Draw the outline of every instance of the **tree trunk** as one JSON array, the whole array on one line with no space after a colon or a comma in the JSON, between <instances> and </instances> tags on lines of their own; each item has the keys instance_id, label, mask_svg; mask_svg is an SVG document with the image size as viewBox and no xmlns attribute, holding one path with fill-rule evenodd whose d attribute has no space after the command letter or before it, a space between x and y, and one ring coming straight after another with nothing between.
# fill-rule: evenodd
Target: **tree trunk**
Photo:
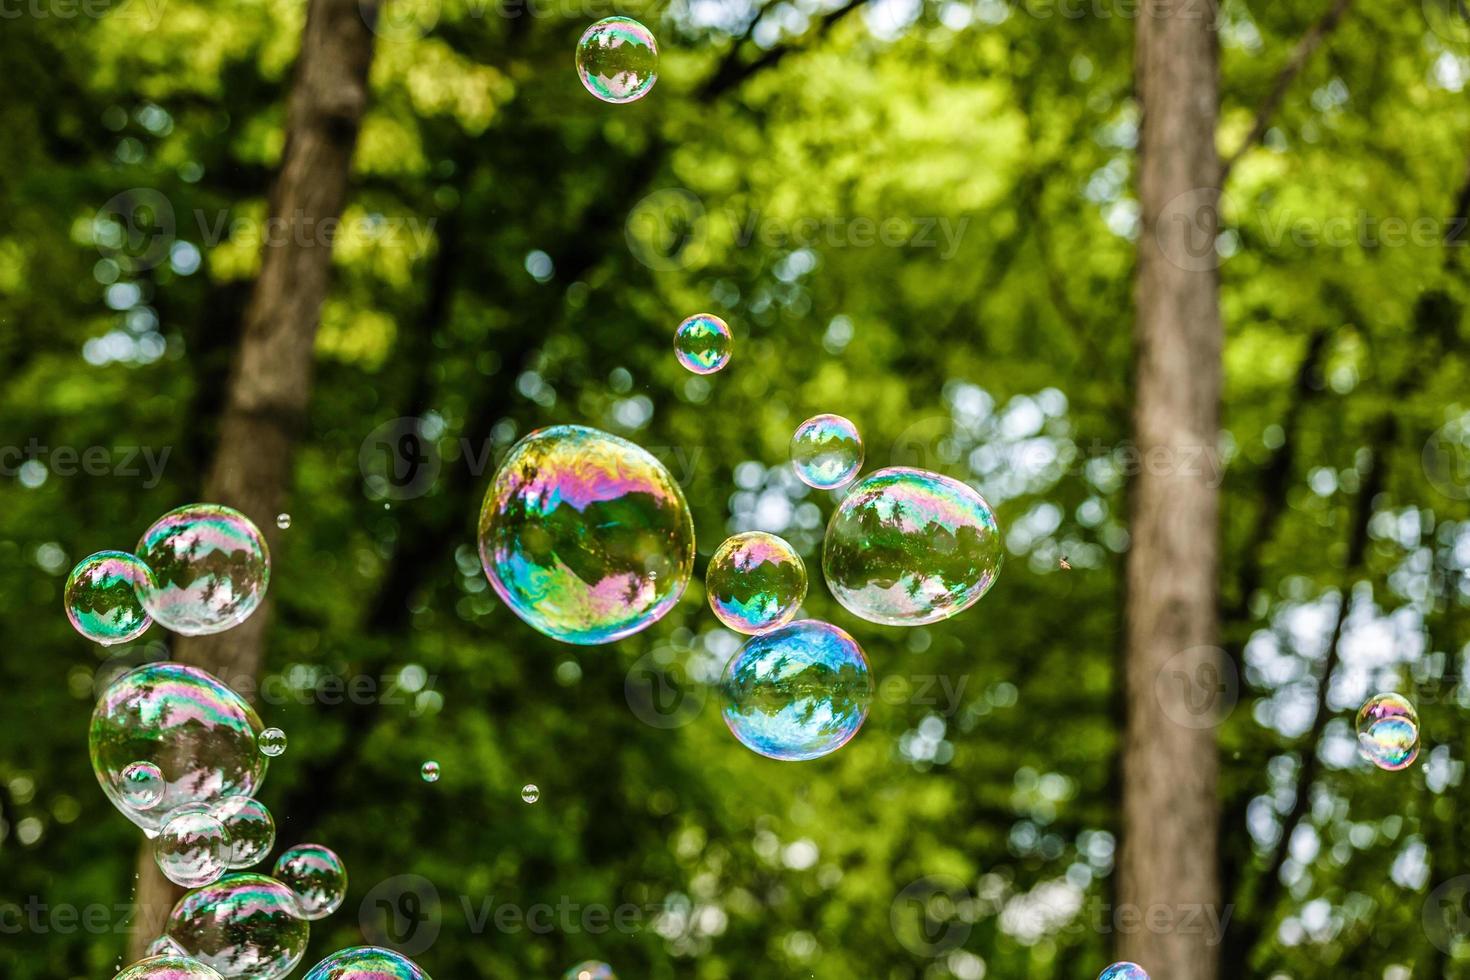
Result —
<instances>
[{"instance_id":1,"label":"tree trunk","mask_svg":"<svg viewBox=\"0 0 1470 980\"><path fill-rule=\"evenodd\" d=\"M373 50L372 18L376 6L362 0L311 0L288 106L286 139L280 170L272 193L260 271L247 306L241 340L232 368L216 450L204 487L204 500L232 505L256 522L272 546L277 542L276 518L290 487L292 450L309 408L315 337L330 278L332 234L340 218L348 186L351 162L368 97L368 76ZM209 636L175 638L173 659L201 666L243 692L253 694L268 620L268 604L235 629ZM146 842L138 864L138 912L130 944L131 958L138 959L180 892L157 871Z\"/></svg>"},{"instance_id":2,"label":"tree trunk","mask_svg":"<svg viewBox=\"0 0 1470 980\"><path fill-rule=\"evenodd\" d=\"M1136 398L1133 422L1139 468L1131 490L1131 548L1127 563L1125 696L1127 719L1123 759L1123 836L1115 926L1120 957L1140 963L1155 980L1213 980L1217 974L1218 937L1208 925L1222 917L1216 857L1218 818L1215 713L1234 697L1220 688L1217 597L1219 463L1216 449L1222 374L1216 238L1220 167L1215 142L1219 97L1215 1L1211 0L1151 0L1140 7L1136 44L1136 87L1141 109L1138 186L1141 211L1136 289Z\"/></svg>"}]
</instances>

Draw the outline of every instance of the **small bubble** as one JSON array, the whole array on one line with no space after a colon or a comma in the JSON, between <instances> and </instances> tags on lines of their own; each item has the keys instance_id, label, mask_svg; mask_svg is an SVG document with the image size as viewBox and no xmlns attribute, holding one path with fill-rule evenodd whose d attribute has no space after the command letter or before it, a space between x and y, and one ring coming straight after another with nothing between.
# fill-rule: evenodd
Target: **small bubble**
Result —
<instances>
[{"instance_id":1,"label":"small bubble","mask_svg":"<svg viewBox=\"0 0 1470 980\"><path fill-rule=\"evenodd\" d=\"M580 79L586 90L604 102L619 104L636 101L646 95L657 81L658 50L656 40L647 27L632 18L614 16L597 21L586 30L578 43L575 59Z\"/></svg>"},{"instance_id":2,"label":"small bubble","mask_svg":"<svg viewBox=\"0 0 1470 980\"><path fill-rule=\"evenodd\" d=\"M324 918L334 912L343 902L347 889L347 872L336 852L320 845L304 844L290 848L279 857L274 867L274 877L292 890L304 918L313 921Z\"/></svg>"},{"instance_id":3,"label":"small bubble","mask_svg":"<svg viewBox=\"0 0 1470 980\"><path fill-rule=\"evenodd\" d=\"M825 414L806 419L796 430L791 439L790 454L794 470L802 481L813 488L827 490L839 488L850 482L860 470L864 459L864 449L857 427L849 420L839 415Z\"/></svg>"},{"instance_id":4,"label":"small bubble","mask_svg":"<svg viewBox=\"0 0 1470 980\"><path fill-rule=\"evenodd\" d=\"M1417 757L1420 745L1419 722L1416 710L1406 698L1394 693L1381 693L1369 699L1361 708L1357 717L1356 727L1360 753L1375 766L1386 771L1400 771L1411 765Z\"/></svg>"},{"instance_id":5,"label":"small bubble","mask_svg":"<svg viewBox=\"0 0 1470 980\"><path fill-rule=\"evenodd\" d=\"M441 774L440 765L435 761L431 760L423 763L421 767L421 776L424 781L428 783L433 783L438 781Z\"/></svg>"},{"instance_id":6,"label":"small bubble","mask_svg":"<svg viewBox=\"0 0 1470 980\"><path fill-rule=\"evenodd\" d=\"M286 734L280 728L270 727L261 732L258 738L258 746L261 753L268 757L275 758L280 756L286 751L288 742Z\"/></svg>"},{"instance_id":7,"label":"small bubble","mask_svg":"<svg viewBox=\"0 0 1470 980\"><path fill-rule=\"evenodd\" d=\"M526 784L521 791L521 797L524 802L528 804L533 804L539 800L540 796L540 790L538 786L534 784Z\"/></svg>"},{"instance_id":8,"label":"small bubble","mask_svg":"<svg viewBox=\"0 0 1470 980\"><path fill-rule=\"evenodd\" d=\"M126 802L139 810L147 810L153 808L162 799L165 787L160 767L150 762L134 762L125 767L121 774L121 795Z\"/></svg>"},{"instance_id":9,"label":"small bubble","mask_svg":"<svg viewBox=\"0 0 1470 980\"><path fill-rule=\"evenodd\" d=\"M276 526L280 529L284 530L290 528L292 521L291 514L283 512L276 517Z\"/></svg>"},{"instance_id":10,"label":"small bubble","mask_svg":"<svg viewBox=\"0 0 1470 980\"><path fill-rule=\"evenodd\" d=\"M688 317L678 325L674 338L675 357L683 367L697 375L707 375L720 371L730 362L733 343L731 329L722 319L711 314L702 313Z\"/></svg>"}]
</instances>

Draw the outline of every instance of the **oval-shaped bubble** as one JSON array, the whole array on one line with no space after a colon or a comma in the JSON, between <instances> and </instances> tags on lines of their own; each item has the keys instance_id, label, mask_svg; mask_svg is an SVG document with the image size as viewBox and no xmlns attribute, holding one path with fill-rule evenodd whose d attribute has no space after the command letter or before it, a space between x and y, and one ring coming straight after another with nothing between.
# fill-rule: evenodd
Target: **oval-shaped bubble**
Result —
<instances>
[{"instance_id":1,"label":"oval-shaped bubble","mask_svg":"<svg viewBox=\"0 0 1470 980\"><path fill-rule=\"evenodd\" d=\"M273 873L275 878L290 888L295 895L303 917L309 920L325 918L337 909L345 898L348 880L346 869L338 855L330 849L320 845L304 844L290 848L278 857Z\"/></svg>"},{"instance_id":2,"label":"oval-shaped bubble","mask_svg":"<svg viewBox=\"0 0 1470 980\"><path fill-rule=\"evenodd\" d=\"M378 947L353 947L333 954L314 966L306 975L305 980L432 980L423 969L403 955L394 951Z\"/></svg>"},{"instance_id":3,"label":"oval-shaped bubble","mask_svg":"<svg viewBox=\"0 0 1470 980\"><path fill-rule=\"evenodd\" d=\"M806 484L817 489L836 489L849 483L860 471L864 458L863 444L855 423L839 415L823 414L807 419L795 431L790 442L790 455L795 474Z\"/></svg>"},{"instance_id":4,"label":"oval-shaped bubble","mask_svg":"<svg viewBox=\"0 0 1470 980\"><path fill-rule=\"evenodd\" d=\"M575 644L604 644L637 633L660 619L680 600L692 574L695 544L692 521L682 492L663 463L631 442L592 428L565 424L533 432L511 449L485 496L479 523L479 548L483 567L498 596L523 620L549 637Z\"/></svg>"},{"instance_id":5,"label":"oval-shaped bubble","mask_svg":"<svg viewBox=\"0 0 1470 980\"><path fill-rule=\"evenodd\" d=\"M679 324L674 334L674 347L677 359L682 366L695 374L706 375L720 371L729 363L733 350L733 335L725 321L715 315L702 313L688 317Z\"/></svg>"},{"instance_id":6,"label":"oval-shaped bubble","mask_svg":"<svg viewBox=\"0 0 1470 980\"><path fill-rule=\"evenodd\" d=\"M144 607L141 596L154 587L154 575L145 562L132 554L119 551L102 551L85 558L74 567L67 580L64 592L65 611L73 627L82 635L103 645L122 643L142 635L153 622Z\"/></svg>"},{"instance_id":7,"label":"oval-shaped bubble","mask_svg":"<svg viewBox=\"0 0 1470 980\"><path fill-rule=\"evenodd\" d=\"M268 760L256 750L256 739L263 726L252 708L235 692L208 672L174 662L147 664L121 675L105 690L95 707L88 736L92 765L105 794L122 813L151 835L159 832L167 816L188 803L211 805L228 796L254 796L264 778ZM128 800L125 771L136 762L156 766L163 780L163 795L152 806L140 808Z\"/></svg>"},{"instance_id":8,"label":"oval-shaped bubble","mask_svg":"<svg viewBox=\"0 0 1470 980\"><path fill-rule=\"evenodd\" d=\"M722 543L710 560L706 574L707 597L714 615L730 629L747 634L758 634L786 624L794 618L807 593L808 581L805 563L786 539L764 532L752 531L734 535Z\"/></svg>"},{"instance_id":9,"label":"oval-shaped bubble","mask_svg":"<svg viewBox=\"0 0 1470 980\"><path fill-rule=\"evenodd\" d=\"M585 961L570 968L563 976L563 980L618 980L610 964L599 961Z\"/></svg>"},{"instance_id":10,"label":"oval-shaped bubble","mask_svg":"<svg viewBox=\"0 0 1470 980\"><path fill-rule=\"evenodd\" d=\"M301 916L293 892L283 884L267 876L250 873L231 874L210 885L187 892L171 912L166 933L186 953L228 978L247 978L251 980L278 980L291 972L304 956L309 936L309 924Z\"/></svg>"},{"instance_id":11,"label":"oval-shaped bubble","mask_svg":"<svg viewBox=\"0 0 1470 980\"><path fill-rule=\"evenodd\" d=\"M1126 961L1113 964L1106 968L1099 976L1099 980L1150 980L1148 973L1138 964Z\"/></svg>"},{"instance_id":12,"label":"oval-shaped bubble","mask_svg":"<svg viewBox=\"0 0 1470 980\"><path fill-rule=\"evenodd\" d=\"M207 885L219 879L226 871L226 862L230 852L230 840L223 823L202 804L190 804L176 809L170 814L153 842L155 862L169 880L185 888Z\"/></svg>"},{"instance_id":13,"label":"oval-shaped bubble","mask_svg":"<svg viewBox=\"0 0 1470 980\"><path fill-rule=\"evenodd\" d=\"M248 618L263 601L269 582L270 565L267 545L258 527L239 511L219 504L192 504L170 511L155 522L141 537L136 552L152 571L156 582L142 593L143 604L153 618L168 629L187 635L211 634L231 628Z\"/></svg>"},{"instance_id":14,"label":"oval-shaped bubble","mask_svg":"<svg viewBox=\"0 0 1470 980\"><path fill-rule=\"evenodd\" d=\"M218 972L192 959L177 955L158 955L141 960L117 974L114 980L223 980Z\"/></svg>"},{"instance_id":15,"label":"oval-shaped bubble","mask_svg":"<svg viewBox=\"0 0 1470 980\"><path fill-rule=\"evenodd\" d=\"M1407 768L1416 760L1420 745L1419 717L1412 703L1402 696L1394 693L1380 693L1367 700L1361 707L1356 719L1356 728L1360 753L1375 766L1385 771L1399 771Z\"/></svg>"},{"instance_id":16,"label":"oval-shaped bubble","mask_svg":"<svg viewBox=\"0 0 1470 980\"><path fill-rule=\"evenodd\" d=\"M257 800L245 797L228 797L215 805L211 812L223 825L230 843L226 858L227 867L236 870L251 867L263 860L274 846L276 835L274 818L266 806Z\"/></svg>"},{"instance_id":17,"label":"oval-shaped bubble","mask_svg":"<svg viewBox=\"0 0 1470 980\"><path fill-rule=\"evenodd\" d=\"M725 721L738 740L757 753L780 761L800 761L822 757L842 747L858 732L867 717L874 687L867 659L857 642L841 628L820 621L801 620L751 638L727 664L722 681Z\"/></svg>"},{"instance_id":18,"label":"oval-shaped bubble","mask_svg":"<svg viewBox=\"0 0 1470 980\"><path fill-rule=\"evenodd\" d=\"M658 53L657 43L651 31L641 23L628 17L612 16L598 21L587 28L578 43L575 59L579 76L586 90L602 101L615 104L629 103L646 96L657 81Z\"/></svg>"},{"instance_id":19,"label":"oval-shaped bubble","mask_svg":"<svg viewBox=\"0 0 1470 980\"><path fill-rule=\"evenodd\" d=\"M855 484L830 518L823 547L823 571L830 590L842 605L858 617L880 624L910 626L932 623L956 615L979 600L993 585L1002 566L1004 546L993 509L976 490L954 479L924 470L898 467L879 470Z\"/></svg>"}]
</instances>

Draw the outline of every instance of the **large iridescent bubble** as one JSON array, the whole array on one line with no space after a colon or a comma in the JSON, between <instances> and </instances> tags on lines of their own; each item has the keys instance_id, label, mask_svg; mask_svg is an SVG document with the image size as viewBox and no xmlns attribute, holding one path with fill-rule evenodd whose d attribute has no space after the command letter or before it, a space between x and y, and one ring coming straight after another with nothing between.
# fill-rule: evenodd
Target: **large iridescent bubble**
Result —
<instances>
[{"instance_id":1,"label":"large iridescent bubble","mask_svg":"<svg viewBox=\"0 0 1470 980\"><path fill-rule=\"evenodd\" d=\"M516 614L539 631L555 639L578 644L607 643L643 630L667 613L680 599L692 574L695 544L693 525L684 496L666 467L646 451L626 440L592 428L564 424L534 432L512 447L486 494L479 521L479 547L483 567L495 591Z\"/></svg>"},{"instance_id":2,"label":"large iridescent bubble","mask_svg":"<svg viewBox=\"0 0 1470 980\"><path fill-rule=\"evenodd\" d=\"M1109 966L1099 975L1099 980L1150 980L1148 973L1138 964L1130 962L1120 962Z\"/></svg>"},{"instance_id":3,"label":"large iridescent bubble","mask_svg":"<svg viewBox=\"0 0 1470 980\"><path fill-rule=\"evenodd\" d=\"M860 471L864 458L864 449L860 435L854 423L842 416L824 414L807 419L795 431L790 442L790 453L793 467L799 479L816 489L836 489L849 483Z\"/></svg>"},{"instance_id":4,"label":"large iridescent bubble","mask_svg":"<svg viewBox=\"0 0 1470 980\"><path fill-rule=\"evenodd\" d=\"M114 978L114 980L222 980L218 972L190 958L176 955L160 955L146 958L125 969Z\"/></svg>"},{"instance_id":5,"label":"large iridescent bubble","mask_svg":"<svg viewBox=\"0 0 1470 980\"><path fill-rule=\"evenodd\" d=\"M252 708L234 691L205 670L177 663L167 662L140 666L120 676L105 690L95 707L88 736L92 765L105 794L122 813L151 835L156 834L170 815L181 806L193 803L211 804L230 796L254 796L264 778L268 760L256 749L256 739L263 726ZM135 782L136 764L155 766L162 781L162 793L150 792L151 805L139 806Z\"/></svg>"},{"instance_id":6,"label":"large iridescent bubble","mask_svg":"<svg viewBox=\"0 0 1470 980\"><path fill-rule=\"evenodd\" d=\"M725 721L738 740L757 753L780 761L811 760L838 750L855 735L867 717L874 686L867 659L856 641L839 627L813 620L801 620L751 638L726 665L722 685Z\"/></svg>"},{"instance_id":7,"label":"large iridescent bubble","mask_svg":"<svg viewBox=\"0 0 1470 980\"><path fill-rule=\"evenodd\" d=\"M618 980L610 964L598 961L585 961L570 968L563 976L563 980Z\"/></svg>"},{"instance_id":8,"label":"large iridescent bubble","mask_svg":"<svg viewBox=\"0 0 1470 980\"><path fill-rule=\"evenodd\" d=\"M800 556L788 542L778 536L764 532L753 531L734 535L721 544L711 559L706 572L706 588L710 605L717 618L730 629L747 634L757 634L784 625L794 617L806 596L808 581L805 565Z\"/></svg>"},{"instance_id":9,"label":"large iridescent bubble","mask_svg":"<svg viewBox=\"0 0 1470 980\"><path fill-rule=\"evenodd\" d=\"M682 366L695 374L706 375L720 371L729 363L733 350L733 339L731 330L724 320L714 315L701 313L688 317L679 324L674 334L674 347L677 359Z\"/></svg>"},{"instance_id":10,"label":"large iridescent bubble","mask_svg":"<svg viewBox=\"0 0 1470 980\"><path fill-rule=\"evenodd\" d=\"M134 555L119 551L102 551L85 558L74 567L65 585L64 596L66 615L76 630L87 638L104 645L120 643L137 638L153 623L139 597L154 586L154 576L146 564Z\"/></svg>"},{"instance_id":11,"label":"large iridescent bubble","mask_svg":"<svg viewBox=\"0 0 1470 980\"><path fill-rule=\"evenodd\" d=\"M584 32L577 46L575 60L579 76L585 88L598 99L608 103L619 104L635 101L646 95L657 81L658 55L657 43L651 31L638 21L623 16L613 16L595 22Z\"/></svg>"},{"instance_id":12,"label":"large iridescent bubble","mask_svg":"<svg viewBox=\"0 0 1470 980\"><path fill-rule=\"evenodd\" d=\"M217 504L194 504L174 509L155 522L138 542L137 553L153 572L156 584L142 592L143 605L156 621L170 630L187 635L211 634L228 629L247 619L262 602L268 586L270 569L268 548L258 527L237 510Z\"/></svg>"},{"instance_id":13,"label":"large iridescent bubble","mask_svg":"<svg viewBox=\"0 0 1470 980\"><path fill-rule=\"evenodd\" d=\"M394 951L377 947L355 947L335 953L320 962L307 973L304 980L431 980L428 974L414 962Z\"/></svg>"},{"instance_id":14,"label":"large iridescent bubble","mask_svg":"<svg viewBox=\"0 0 1470 980\"><path fill-rule=\"evenodd\" d=\"M993 585L1003 562L1003 542L993 510L978 492L961 482L933 472L903 467L882 469L857 482L832 515L824 540L823 569L829 589L842 605L861 618L880 624L912 626L935 622L955 615L978 601Z\"/></svg>"},{"instance_id":15,"label":"large iridescent bubble","mask_svg":"<svg viewBox=\"0 0 1470 980\"><path fill-rule=\"evenodd\" d=\"M230 874L212 884L186 893L172 910L167 926L167 936L190 956L215 969L226 978L247 978L251 980L276 980L289 974L304 956L309 936L309 924L302 917L291 889L269 877L250 873Z\"/></svg>"},{"instance_id":16,"label":"large iridescent bubble","mask_svg":"<svg viewBox=\"0 0 1470 980\"><path fill-rule=\"evenodd\" d=\"M1363 704L1357 716L1356 727L1360 753L1375 766L1386 771L1398 771L1407 768L1416 760L1420 745L1419 721L1416 709L1405 697L1394 693L1379 693Z\"/></svg>"},{"instance_id":17,"label":"large iridescent bubble","mask_svg":"<svg viewBox=\"0 0 1470 980\"><path fill-rule=\"evenodd\" d=\"M337 909L345 898L348 880L346 869L338 855L330 849L317 844L303 844L290 848L279 856L274 867L274 877L290 888L295 895L303 917L309 920L325 918Z\"/></svg>"}]
</instances>

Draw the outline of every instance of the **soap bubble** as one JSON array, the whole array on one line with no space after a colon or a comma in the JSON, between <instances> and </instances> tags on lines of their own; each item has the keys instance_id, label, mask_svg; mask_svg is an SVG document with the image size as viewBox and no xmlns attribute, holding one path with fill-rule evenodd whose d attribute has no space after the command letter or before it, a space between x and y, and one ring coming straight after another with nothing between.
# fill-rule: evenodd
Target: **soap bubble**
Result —
<instances>
[{"instance_id":1,"label":"soap bubble","mask_svg":"<svg viewBox=\"0 0 1470 980\"><path fill-rule=\"evenodd\" d=\"M258 746L261 753L271 758L279 757L286 751L288 743L287 737L282 729L275 727L264 729L258 740Z\"/></svg>"},{"instance_id":2,"label":"soap bubble","mask_svg":"<svg viewBox=\"0 0 1470 980\"><path fill-rule=\"evenodd\" d=\"M185 951L166 935L161 935L150 943L145 953L146 957L171 956L186 956Z\"/></svg>"},{"instance_id":3,"label":"soap bubble","mask_svg":"<svg viewBox=\"0 0 1470 980\"><path fill-rule=\"evenodd\" d=\"M89 639L105 645L117 644L136 638L147 630L152 621L139 596L154 586L153 573L143 561L131 554L119 551L102 551L83 559L71 571L64 589L66 615L76 630Z\"/></svg>"},{"instance_id":4,"label":"soap bubble","mask_svg":"<svg viewBox=\"0 0 1470 980\"><path fill-rule=\"evenodd\" d=\"M860 470L864 459L864 448L856 426L849 420L839 415L823 414L807 419L795 431L790 442L790 455L797 477L812 488L828 490L838 488L850 482Z\"/></svg>"},{"instance_id":5,"label":"soap bubble","mask_svg":"<svg viewBox=\"0 0 1470 980\"><path fill-rule=\"evenodd\" d=\"M160 830L168 815L190 802L211 805L228 796L254 796L264 778L268 762L257 750L256 741L262 725L252 708L230 688L202 669L177 663L165 662L144 665L122 674L103 692L94 710L88 738L92 765L105 794L122 813L152 836ZM123 789L128 785L123 772L136 762L157 766L163 779L162 799L143 809L130 802Z\"/></svg>"},{"instance_id":6,"label":"soap bubble","mask_svg":"<svg viewBox=\"0 0 1470 980\"><path fill-rule=\"evenodd\" d=\"M1414 762L1419 752L1419 720L1416 710L1406 698L1394 693L1379 693L1365 702L1358 713L1356 725L1360 753L1376 767L1389 771L1403 770Z\"/></svg>"},{"instance_id":7,"label":"soap bubble","mask_svg":"<svg viewBox=\"0 0 1470 980\"><path fill-rule=\"evenodd\" d=\"M935 622L956 615L979 600L993 586L1003 561L1003 543L993 510L980 494L964 483L936 473L903 467L882 469L857 482L832 515L824 540L823 567L829 589L842 605L861 618L880 624L912 626Z\"/></svg>"},{"instance_id":8,"label":"soap bubble","mask_svg":"<svg viewBox=\"0 0 1470 980\"><path fill-rule=\"evenodd\" d=\"M273 817L267 808L257 800L246 797L229 797L214 806L212 812L224 827L231 845L226 857L226 863L230 869L248 868L265 859L275 843L276 829Z\"/></svg>"},{"instance_id":9,"label":"soap bubble","mask_svg":"<svg viewBox=\"0 0 1470 980\"><path fill-rule=\"evenodd\" d=\"M211 634L228 629L247 619L262 602L269 582L269 559L267 546L258 528L242 513L222 505L194 504L174 509L160 518L143 534L136 552L154 573L156 584L142 592L143 605L155 620L170 630L187 635Z\"/></svg>"},{"instance_id":10,"label":"soap bubble","mask_svg":"<svg viewBox=\"0 0 1470 980\"><path fill-rule=\"evenodd\" d=\"M222 980L220 974L211 968L186 957L177 955L159 955L143 959L117 974L114 980Z\"/></svg>"},{"instance_id":11,"label":"soap bubble","mask_svg":"<svg viewBox=\"0 0 1470 980\"><path fill-rule=\"evenodd\" d=\"M738 740L755 752L777 760L794 761L813 759L838 750L855 735L867 717L874 686L866 656L853 638L839 627L813 620L801 620L749 639L726 666L722 683L725 721Z\"/></svg>"},{"instance_id":12,"label":"soap bubble","mask_svg":"<svg viewBox=\"0 0 1470 980\"><path fill-rule=\"evenodd\" d=\"M190 956L215 969L226 978L247 978L251 980L277 980L289 974L304 956L309 936L309 925L302 917L291 889L269 877L249 872L226 875L216 883L187 892L176 904L169 917L166 934Z\"/></svg>"},{"instance_id":13,"label":"soap bubble","mask_svg":"<svg viewBox=\"0 0 1470 980\"><path fill-rule=\"evenodd\" d=\"M685 319L677 326L674 338L674 348L678 362L688 370L699 375L707 375L720 371L728 364L732 354L733 342L731 330L722 319L711 314L696 314Z\"/></svg>"},{"instance_id":14,"label":"soap bubble","mask_svg":"<svg viewBox=\"0 0 1470 980\"><path fill-rule=\"evenodd\" d=\"M538 786L534 784L526 784L521 791L521 797L523 801L528 804L533 804L539 800L540 796L540 791Z\"/></svg>"},{"instance_id":15,"label":"soap bubble","mask_svg":"<svg viewBox=\"0 0 1470 980\"><path fill-rule=\"evenodd\" d=\"M431 760L423 763L421 770L422 779L426 782L433 783L439 780L441 774L440 765L436 762Z\"/></svg>"},{"instance_id":16,"label":"soap bubble","mask_svg":"<svg viewBox=\"0 0 1470 980\"><path fill-rule=\"evenodd\" d=\"M392 950L376 947L355 947L335 953L320 962L307 973L304 980L431 980L428 974L409 959Z\"/></svg>"},{"instance_id":17,"label":"soap bubble","mask_svg":"<svg viewBox=\"0 0 1470 980\"><path fill-rule=\"evenodd\" d=\"M1150 980L1149 976L1143 968L1132 962L1120 962L1107 967L1099 977L1099 980Z\"/></svg>"},{"instance_id":18,"label":"soap bubble","mask_svg":"<svg viewBox=\"0 0 1470 980\"><path fill-rule=\"evenodd\" d=\"M786 540L767 532L753 531L734 535L722 543L710 560L706 575L708 600L715 615L726 626L740 633L757 634L786 624L795 616L806 595L808 583L806 568L800 556Z\"/></svg>"},{"instance_id":19,"label":"soap bubble","mask_svg":"<svg viewBox=\"0 0 1470 980\"><path fill-rule=\"evenodd\" d=\"M340 906L345 897L347 888L347 872L338 855L327 847L311 844L294 846L281 854L274 867L274 877L289 887L295 894L303 917L313 921L327 917Z\"/></svg>"},{"instance_id":20,"label":"soap bubble","mask_svg":"<svg viewBox=\"0 0 1470 980\"><path fill-rule=\"evenodd\" d=\"M121 776L120 795L129 805L141 811L153 808L162 799L165 787L162 773L158 766L148 762L135 762L127 765L122 771Z\"/></svg>"},{"instance_id":21,"label":"soap bubble","mask_svg":"<svg viewBox=\"0 0 1470 980\"><path fill-rule=\"evenodd\" d=\"M598 961L585 961L574 966L564 974L563 980L617 980L616 976L609 964Z\"/></svg>"},{"instance_id":22,"label":"soap bubble","mask_svg":"<svg viewBox=\"0 0 1470 980\"><path fill-rule=\"evenodd\" d=\"M226 859L230 851L230 840L222 822L201 804L191 804L174 809L153 842L155 862L166 877L176 884L188 888L212 884L226 872Z\"/></svg>"},{"instance_id":23,"label":"soap bubble","mask_svg":"<svg viewBox=\"0 0 1470 980\"><path fill-rule=\"evenodd\" d=\"M549 637L576 644L604 644L639 632L665 615L680 599L692 573L695 543L692 521L683 494L664 465L635 444L592 428L564 425L534 431L512 448L487 491L479 521L479 547L483 567L498 596L523 620Z\"/></svg>"},{"instance_id":24,"label":"soap bubble","mask_svg":"<svg viewBox=\"0 0 1470 980\"><path fill-rule=\"evenodd\" d=\"M583 33L576 50L576 66L583 85L593 95L604 102L620 104L636 101L646 95L657 81L658 50L656 41L650 30L637 21L626 17L614 16L597 21Z\"/></svg>"},{"instance_id":25,"label":"soap bubble","mask_svg":"<svg viewBox=\"0 0 1470 980\"><path fill-rule=\"evenodd\" d=\"M277 515L276 522L276 526L282 530L290 529L292 522L292 518L290 514L284 512Z\"/></svg>"}]
</instances>

